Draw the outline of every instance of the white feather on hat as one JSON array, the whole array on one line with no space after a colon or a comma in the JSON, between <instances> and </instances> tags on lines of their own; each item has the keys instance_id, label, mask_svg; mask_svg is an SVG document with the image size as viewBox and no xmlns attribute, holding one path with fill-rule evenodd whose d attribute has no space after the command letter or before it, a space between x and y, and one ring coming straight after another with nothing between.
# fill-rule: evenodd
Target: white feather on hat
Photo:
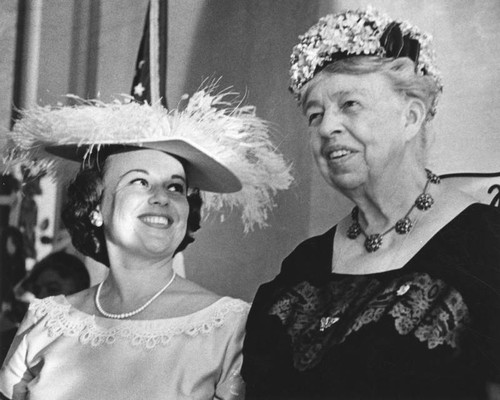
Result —
<instances>
[{"instance_id":1,"label":"white feather on hat","mask_svg":"<svg viewBox=\"0 0 500 400\"><path fill-rule=\"evenodd\" d=\"M84 162L91 153L106 145L125 145L152 148L159 142L184 141L205 155L212 164L200 164L196 155L189 163L199 164L206 168L215 168L216 164L238 179L241 184L241 190L231 193L216 193L202 190L204 202L204 215L213 211L223 212L223 208L240 208L246 233L256 224L260 227L265 226L269 210L274 207L273 196L280 190L288 189L293 181L289 166L270 139L270 131L268 123L256 116L254 106L244 106L235 101L237 94L227 91L213 94L214 84L195 93L189 99L184 109L168 111L159 104L139 104L128 100L108 103L78 99L79 104L72 106L42 107L38 106L21 112L21 118L7 135L10 141L4 150L4 161L8 167L21 163L37 170L43 169L57 177L64 173L54 153L74 160L77 149L79 161ZM56 151L66 146L74 151L68 157L65 151ZM173 153L184 158L184 153Z\"/></svg>"}]
</instances>

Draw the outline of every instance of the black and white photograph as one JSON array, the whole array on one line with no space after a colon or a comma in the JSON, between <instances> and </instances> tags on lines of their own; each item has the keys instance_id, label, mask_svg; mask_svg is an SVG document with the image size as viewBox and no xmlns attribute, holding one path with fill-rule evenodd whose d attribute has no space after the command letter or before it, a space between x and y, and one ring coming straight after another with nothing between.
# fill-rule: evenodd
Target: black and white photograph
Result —
<instances>
[{"instance_id":1,"label":"black and white photograph","mask_svg":"<svg viewBox=\"0 0 500 400\"><path fill-rule=\"evenodd\" d=\"M0 399L21 400L500 400L500 2L493 0L0 0L0 255Z\"/></svg>"}]
</instances>

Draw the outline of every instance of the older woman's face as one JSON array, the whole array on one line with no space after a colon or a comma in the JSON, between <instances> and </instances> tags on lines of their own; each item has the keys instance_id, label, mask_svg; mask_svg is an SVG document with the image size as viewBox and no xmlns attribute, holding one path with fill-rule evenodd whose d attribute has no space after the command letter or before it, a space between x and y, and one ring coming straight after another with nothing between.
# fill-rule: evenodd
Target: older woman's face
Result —
<instances>
[{"instance_id":1,"label":"older woman's face","mask_svg":"<svg viewBox=\"0 0 500 400\"><path fill-rule=\"evenodd\" d=\"M388 80L382 74L375 73L362 75L332 74L320 74L310 83L303 106L304 113L308 120L312 151L320 171L329 184L341 190L353 190L382 175L390 164L396 165L403 156L406 140L404 135L406 102L392 89Z\"/></svg>"},{"instance_id":2,"label":"older woman's face","mask_svg":"<svg viewBox=\"0 0 500 400\"><path fill-rule=\"evenodd\" d=\"M186 193L186 178L183 165L175 158L158 150L141 150L112 155L106 161L103 183L104 189L100 209L103 217L105 234L108 244L137 256L161 259L171 256L185 236L189 211Z\"/></svg>"}]
</instances>

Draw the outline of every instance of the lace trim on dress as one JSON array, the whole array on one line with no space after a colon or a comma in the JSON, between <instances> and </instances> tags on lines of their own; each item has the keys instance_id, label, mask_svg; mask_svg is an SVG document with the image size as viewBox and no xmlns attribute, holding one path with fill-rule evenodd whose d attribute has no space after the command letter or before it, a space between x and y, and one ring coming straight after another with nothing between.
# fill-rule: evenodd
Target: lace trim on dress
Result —
<instances>
[{"instance_id":1,"label":"lace trim on dress","mask_svg":"<svg viewBox=\"0 0 500 400\"><path fill-rule=\"evenodd\" d=\"M239 313L246 314L249 308L248 304L241 300L230 298L222 298L206 308L187 316L162 320L131 320L119 321L114 327L100 327L96 322L96 317L82 312L70 313L71 305L57 302L55 297L49 297L42 300L35 299L30 306L36 320L46 318L45 325L51 337L63 336L72 337L77 337L82 344L91 346L110 345L119 340L127 340L134 346L140 346L150 350L158 345L167 346L173 338L182 334L194 337L200 334L209 334L215 329L223 325L229 313Z\"/></svg>"},{"instance_id":2,"label":"lace trim on dress","mask_svg":"<svg viewBox=\"0 0 500 400\"><path fill-rule=\"evenodd\" d=\"M411 282L412 289L405 301L398 302L389 313L395 317L395 327L400 334L405 335L415 330L414 335L422 342L427 342L428 348L432 349L445 343L456 349L457 341L459 335L469 320L469 311L460 293L454 289L447 286L443 281L431 278L427 274L423 274Z\"/></svg>"},{"instance_id":3,"label":"lace trim on dress","mask_svg":"<svg viewBox=\"0 0 500 400\"><path fill-rule=\"evenodd\" d=\"M317 287L304 280L286 293L271 307L269 314L278 316L291 339L294 349L294 364L297 369L304 370L312 367L317 364L328 347L344 342L349 335L370 324L378 322L386 314L394 318L394 328L401 335L413 334L420 342L426 343L429 350L445 343L452 348L458 348L459 337L469 321L469 310L460 293L455 289L439 279L435 279L424 273L415 273L401 277L385 284L368 276L353 277L329 283L322 287ZM330 322L326 323L328 317Z\"/></svg>"}]
</instances>

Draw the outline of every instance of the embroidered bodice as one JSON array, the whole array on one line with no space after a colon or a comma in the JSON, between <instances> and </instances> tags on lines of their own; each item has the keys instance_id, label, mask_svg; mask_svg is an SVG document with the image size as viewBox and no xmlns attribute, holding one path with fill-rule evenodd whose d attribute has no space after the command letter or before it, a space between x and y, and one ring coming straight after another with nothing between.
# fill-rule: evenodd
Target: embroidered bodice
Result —
<instances>
[{"instance_id":1,"label":"embroidered bodice","mask_svg":"<svg viewBox=\"0 0 500 400\"><path fill-rule=\"evenodd\" d=\"M170 398L237 399L244 395L243 383L239 374L242 361L241 350L249 305L241 300L224 297L204 309L182 317L154 320L114 320L86 314L72 307L62 295L32 302L0 373L0 390L10 399L94 399L98 398L115 399L161 399Z\"/></svg>"},{"instance_id":2,"label":"embroidered bodice","mask_svg":"<svg viewBox=\"0 0 500 400\"><path fill-rule=\"evenodd\" d=\"M440 231L401 269L365 275L336 274L331 272L331 265L335 227L323 235L304 241L283 263L281 273L271 282L261 286L254 300L248 322L244 350L243 376L247 384L247 399L257 399L264 395L293 399L335 398L354 399L483 399L487 382L500 382L500 212L494 208L476 204L466 209Z\"/></svg>"},{"instance_id":3,"label":"embroidered bodice","mask_svg":"<svg viewBox=\"0 0 500 400\"><path fill-rule=\"evenodd\" d=\"M324 352L333 346L343 343L350 335L359 331L367 325L379 322L383 318L393 319L394 330L401 335L413 335L429 349L445 344L453 348L457 347L459 334L467 325L469 311L460 293L441 280L432 278L427 274L409 273L388 280L374 276L345 276L334 279L323 287L318 288L306 281L299 284L276 301L268 314L278 316L292 341L295 368L302 370L310 369L320 362Z\"/></svg>"}]
</instances>

